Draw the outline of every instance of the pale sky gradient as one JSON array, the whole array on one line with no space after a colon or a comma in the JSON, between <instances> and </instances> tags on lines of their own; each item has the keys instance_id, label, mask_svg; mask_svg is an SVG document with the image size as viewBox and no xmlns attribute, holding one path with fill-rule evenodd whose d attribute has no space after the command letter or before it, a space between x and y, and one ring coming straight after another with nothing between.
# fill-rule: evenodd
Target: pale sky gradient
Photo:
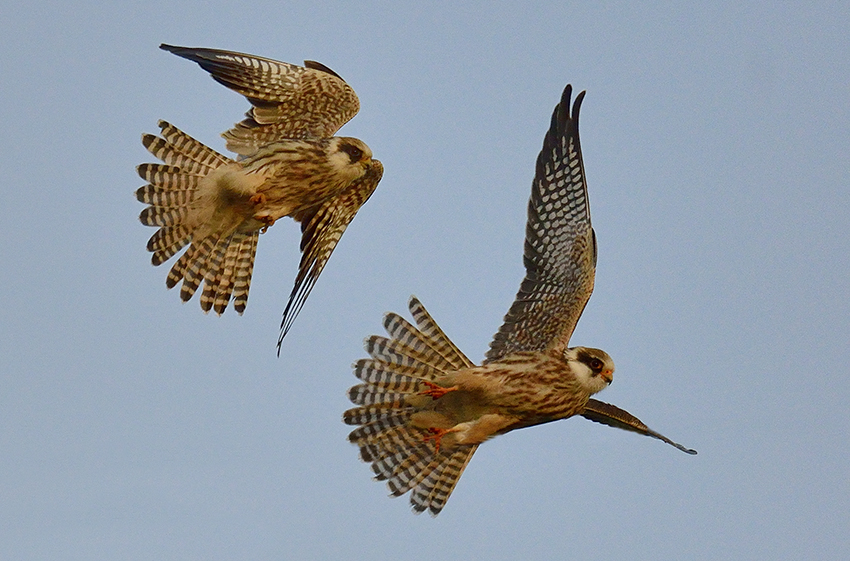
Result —
<instances>
[{"instance_id":1,"label":"pale sky gradient","mask_svg":"<svg viewBox=\"0 0 850 561\"><path fill-rule=\"evenodd\" d=\"M850 544L850 6L842 2L607 3L422 2L27 2L6 2L0 22L0 151L2 158L0 257L0 558L20 560L206 560L421 559L846 560ZM364 337L379 332L384 311L405 312L409 294L416 294L463 351L480 361L519 287L526 206L536 155L564 84L588 92L582 108L581 136L599 252L596 288L572 342L608 350L618 365L614 383L598 397L628 410L657 430L700 452L692 457L651 439L574 419L509 434L481 446L440 517L413 516L404 499L390 499L347 440L341 415ZM299 229L287 219L262 236L247 313L210 317L163 286L167 267L152 268L144 245L153 230L138 223L136 164L152 160L139 141L162 118L222 151L221 132L240 119L248 104L191 63L156 48L161 42L236 50L296 63L318 59L344 77L360 95L362 111L340 134L362 138L386 167L385 178L346 233L276 358L277 329L297 268Z\"/></svg>"}]
</instances>

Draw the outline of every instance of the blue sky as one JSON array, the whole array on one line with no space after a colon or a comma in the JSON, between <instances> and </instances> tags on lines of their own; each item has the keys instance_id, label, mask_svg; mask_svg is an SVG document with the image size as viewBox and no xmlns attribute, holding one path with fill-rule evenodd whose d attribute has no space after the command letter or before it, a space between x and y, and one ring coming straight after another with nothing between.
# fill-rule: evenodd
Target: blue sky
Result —
<instances>
[{"instance_id":1,"label":"blue sky","mask_svg":"<svg viewBox=\"0 0 850 561\"><path fill-rule=\"evenodd\" d=\"M838 1L771 5L751 2L620 4L417 3L258 2L249 5L221 2L29 3L6 7L0 26L0 110L2 158L0 272L0 557L7 559L393 559L843 559L850 548L849 348L850 344L850 8ZM347 439L341 415L364 337L379 332L384 311L404 312L409 294L416 294L467 356L480 361L519 287L526 206L536 155L564 84L588 92L582 108L581 136L599 252L596 288L572 342L606 349L618 364L614 383L598 397L631 411L657 431L700 451L694 458L654 440L574 419L512 433L481 446L440 517L413 516L405 499L389 499ZM360 95L361 113L340 132L363 139L386 167L383 181L346 233L276 358L277 328L298 265L298 226L283 220L262 237L246 315L207 316L164 286L166 267L152 268L144 245L152 230L139 224L135 164L151 160L139 140L163 118L221 151L220 133L240 119L248 103L211 80L198 66L157 49L159 43L232 49L291 62L315 59L338 71Z\"/></svg>"}]
</instances>

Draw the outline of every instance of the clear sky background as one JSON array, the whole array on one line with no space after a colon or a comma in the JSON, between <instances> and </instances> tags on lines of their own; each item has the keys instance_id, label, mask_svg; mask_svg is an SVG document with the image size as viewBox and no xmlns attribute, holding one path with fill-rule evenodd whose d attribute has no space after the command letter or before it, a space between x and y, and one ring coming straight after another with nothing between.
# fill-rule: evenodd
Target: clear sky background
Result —
<instances>
[{"instance_id":1,"label":"clear sky background","mask_svg":"<svg viewBox=\"0 0 850 561\"><path fill-rule=\"evenodd\" d=\"M0 558L17 560L550 559L845 559L850 548L850 370L850 8L844 2L613 3L401 2L6 2L0 22L0 210ZM481 446L439 518L411 515L406 498L391 500L349 443L341 415L364 337L379 332L384 311L406 312L407 297L415 293L468 356L480 361L520 285L526 205L536 156L564 84L588 91L581 114L581 136L599 252L596 288L572 342L607 349L618 366L613 385L598 397L631 411L655 429L700 452L691 457L657 441L576 419L511 433ZM342 75L360 95L362 110L340 133L364 139L386 166L384 180L348 230L276 358L278 322L297 269L299 228L286 219L262 237L246 315L207 316L164 286L167 267L153 268L144 245L153 230L138 223L136 164L152 160L139 141L162 118L222 151L220 133L240 119L248 104L191 63L156 48L161 42L236 50L297 63L318 59Z\"/></svg>"}]
</instances>

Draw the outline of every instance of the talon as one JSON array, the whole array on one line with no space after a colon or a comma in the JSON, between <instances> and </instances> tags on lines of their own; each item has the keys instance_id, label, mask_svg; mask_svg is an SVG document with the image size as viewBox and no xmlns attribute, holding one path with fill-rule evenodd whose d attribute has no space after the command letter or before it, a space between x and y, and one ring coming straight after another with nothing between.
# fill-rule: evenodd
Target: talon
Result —
<instances>
[{"instance_id":1,"label":"talon","mask_svg":"<svg viewBox=\"0 0 850 561\"><path fill-rule=\"evenodd\" d=\"M262 216L254 216L254 219L264 224L263 225L260 230L260 233L264 233L277 221L274 217L267 215Z\"/></svg>"},{"instance_id":2,"label":"talon","mask_svg":"<svg viewBox=\"0 0 850 561\"><path fill-rule=\"evenodd\" d=\"M432 382L428 381L421 382L426 385L429 389L419 392L418 395L426 395L430 397L435 400L445 395L445 394L458 389L457 386L446 388Z\"/></svg>"},{"instance_id":3,"label":"talon","mask_svg":"<svg viewBox=\"0 0 850 561\"><path fill-rule=\"evenodd\" d=\"M249 198L249 202L254 205L261 205L267 203L267 197L262 193L257 193Z\"/></svg>"},{"instance_id":4,"label":"talon","mask_svg":"<svg viewBox=\"0 0 850 561\"><path fill-rule=\"evenodd\" d=\"M434 427L427 429L430 434L423 439L423 442L426 442L430 440L435 440L435 453L439 453L441 445L441 439L447 434L451 432L455 432L457 429L447 429L433 428Z\"/></svg>"}]
</instances>

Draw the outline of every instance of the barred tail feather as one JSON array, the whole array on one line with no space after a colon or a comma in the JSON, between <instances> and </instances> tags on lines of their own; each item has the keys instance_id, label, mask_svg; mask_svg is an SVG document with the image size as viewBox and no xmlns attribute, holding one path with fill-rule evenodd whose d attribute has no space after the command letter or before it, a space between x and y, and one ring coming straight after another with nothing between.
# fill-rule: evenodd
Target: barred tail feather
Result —
<instances>
[{"instance_id":1,"label":"barred tail feather","mask_svg":"<svg viewBox=\"0 0 850 561\"><path fill-rule=\"evenodd\" d=\"M478 445L463 447L455 451L429 474L417 487L410 497L413 510L418 513L428 510L435 516L442 510L455 487L459 479L469 462Z\"/></svg>"},{"instance_id":2,"label":"barred tail feather","mask_svg":"<svg viewBox=\"0 0 850 561\"><path fill-rule=\"evenodd\" d=\"M202 281L204 285L200 300L201 309L206 312L214 310L217 315L223 314L232 298L234 302L234 308L240 315L245 311L256 250L257 232L249 234L235 233L226 238L207 238L196 248L194 243L174 266L168 276L167 284L171 289L182 277L181 297L182 301L188 301L198 289Z\"/></svg>"},{"instance_id":3,"label":"barred tail feather","mask_svg":"<svg viewBox=\"0 0 850 561\"><path fill-rule=\"evenodd\" d=\"M181 224L185 220L189 213L188 206L174 208L172 207L161 207L149 206L140 213L139 219L144 225L157 227L169 227Z\"/></svg>"},{"instance_id":4,"label":"barred tail feather","mask_svg":"<svg viewBox=\"0 0 850 561\"><path fill-rule=\"evenodd\" d=\"M183 302L190 300L203 282L204 286L200 300L201 308L206 312L213 310L220 316L225 311L229 302L233 300L235 310L241 315L245 310L256 251L258 232L250 234L235 233L227 238L206 237L198 243L193 242L173 265L166 278L166 286L170 289L182 281L180 296ZM180 239L163 251L173 251L180 244L188 243L188 239Z\"/></svg>"},{"instance_id":5,"label":"barred tail feather","mask_svg":"<svg viewBox=\"0 0 850 561\"><path fill-rule=\"evenodd\" d=\"M220 238L211 252L209 256L207 269L204 278L204 287L200 299L200 306L205 313L209 311L213 306L217 292L222 283L223 275L227 274L223 269L224 259L230 243L230 238Z\"/></svg>"},{"instance_id":6,"label":"barred tail feather","mask_svg":"<svg viewBox=\"0 0 850 561\"><path fill-rule=\"evenodd\" d=\"M147 246L147 251L154 252L162 251L174 245L177 241L185 239L190 237L191 232L187 226L181 225L166 227L161 228L154 233L148 241Z\"/></svg>"},{"instance_id":7,"label":"barred tail feather","mask_svg":"<svg viewBox=\"0 0 850 561\"><path fill-rule=\"evenodd\" d=\"M349 389L349 399L358 406L345 412L342 418L346 424L358 426L349 435L349 440L360 448L361 459L371 463L376 479L386 482L392 496L400 496L409 492L412 509L417 513L427 510L435 516L442 510L478 445L455 445L438 449L429 430L412 425L412 418L430 398L421 393L429 387L426 383L472 364L446 336L416 298L411 298L409 306L417 324L417 328L396 314L386 314L383 323L390 337L371 336L365 341L365 348L372 358L358 360L353 367L355 376L363 382Z\"/></svg>"},{"instance_id":8,"label":"barred tail feather","mask_svg":"<svg viewBox=\"0 0 850 561\"><path fill-rule=\"evenodd\" d=\"M209 295L212 299L212 307L219 316L224 312L231 298L234 286L234 279L236 271L236 264L241 244L242 239L239 234L235 234L231 237L231 241L226 248L222 264L216 278L210 285L210 289L215 288L214 294ZM206 286L204 295L207 295ZM204 307L204 302L202 299L202 307Z\"/></svg>"},{"instance_id":9,"label":"barred tail feather","mask_svg":"<svg viewBox=\"0 0 850 561\"><path fill-rule=\"evenodd\" d=\"M183 281L180 293L181 300L188 301L193 296L207 272L210 262L210 258L216 245L217 240L211 237L206 237L198 244L193 243L190 249L195 248L191 258L187 260L183 269Z\"/></svg>"},{"instance_id":10,"label":"barred tail feather","mask_svg":"<svg viewBox=\"0 0 850 561\"><path fill-rule=\"evenodd\" d=\"M171 148L196 163L207 166L211 170L231 162L232 160L222 155L186 134L164 120L161 120L157 123L161 130L162 137ZM163 160L158 154L154 153L155 156Z\"/></svg>"},{"instance_id":11,"label":"barred tail feather","mask_svg":"<svg viewBox=\"0 0 850 561\"><path fill-rule=\"evenodd\" d=\"M373 464L373 468L376 473L376 479L385 480L392 496L399 497L412 490L418 491L418 487L440 464L441 454L433 454L431 448L423 443L416 447L412 447Z\"/></svg>"},{"instance_id":12,"label":"barred tail feather","mask_svg":"<svg viewBox=\"0 0 850 561\"><path fill-rule=\"evenodd\" d=\"M468 362L459 350L445 347L441 342L430 337L414 327L402 317L394 313L389 313L384 316L384 327L392 339L405 346L415 350L419 356L427 356L433 366L450 370L454 370L468 366Z\"/></svg>"},{"instance_id":13,"label":"barred tail feather","mask_svg":"<svg viewBox=\"0 0 850 561\"><path fill-rule=\"evenodd\" d=\"M394 390L409 393L417 388L424 376L429 380L434 378L433 374L440 371L427 372L423 369L407 368L400 365L393 365L392 369L385 368L385 363L372 359L360 359L353 366L355 376L362 381L373 386L387 390Z\"/></svg>"},{"instance_id":14,"label":"barred tail feather","mask_svg":"<svg viewBox=\"0 0 850 561\"><path fill-rule=\"evenodd\" d=\"M154 252L151 260L153 265L157 266L167 261L185 247L191 240L191 235L187 233L184 236L180 237L175 232L173 239L169 245L166 245L160 249L153 250Z\"/></svg>"},{"instance_id":15,"label":"barred tail feather","mask_svg":"<svg viewBox=\"0 0 850 561\"><path fill-rule=\"evenodd\" d=\"M421 303L415 296L411 296L409 303L409 309L421 333L427 337L436 351L443 356L448 358L456 369L474 366L473 362L465 356L447 336L433 319Z\"/></svg>"},{"instance_id":16,"label":"barred tail feather","mask_svg":"<svg viewBox=\"0 0 850 561\"><path fill-rule=\"evenodd\" d=\"M152 263L157 266L171 259L185 247L190 246L170 269L165 283L170 289L182 281L180 294L183 301L189 300L203 283L201 306L204 311L214 310L218 315L222 314L232 298L237 313L244 313L251 278L258 234L235 233L226 238L212 236L196 240L194 226L186 223L195 196L202 179L216 169L233 161L191 137L165 121L160 121L161 137L145 133L141 138L146 149L163 163L145 163L137 167L138 175L149 183L136 191L136 198L149 206L140 213L140 220L143 224L160 228L148 241L147 248L152 254Z\"/></svg>"},{"instance_id":17,"label":"barred tail feather","mask_svg":"<svg viewBox=\"0 0 850 561\"><path fill-rule=\"evenodd\" d=\"M236 256L234 280L233 297L234 309L241 315L244 311L246 306L254 264L259 233L258 231L251 234L242 236Z\"/></svg>"}]
</instances>

